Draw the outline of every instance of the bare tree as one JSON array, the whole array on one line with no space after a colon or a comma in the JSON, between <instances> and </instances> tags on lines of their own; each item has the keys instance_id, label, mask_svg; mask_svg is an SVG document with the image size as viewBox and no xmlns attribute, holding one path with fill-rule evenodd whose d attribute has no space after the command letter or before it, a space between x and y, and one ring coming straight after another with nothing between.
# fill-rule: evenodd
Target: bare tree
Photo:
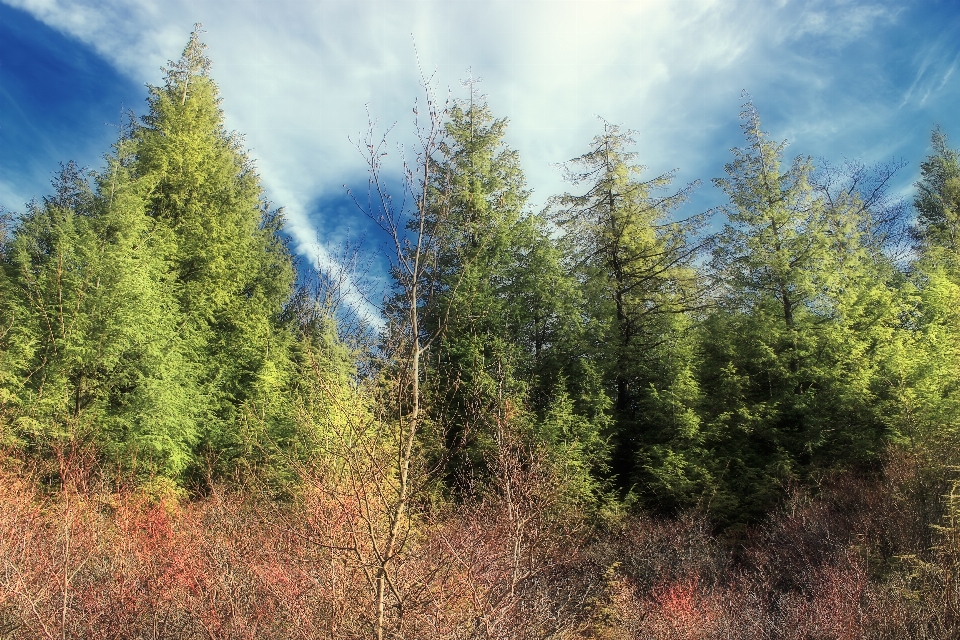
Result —
<instances>
[{"instance_id":1,"label":"bare tree","mask_svg":"<svg viewBox=\"0 0 960 640\"><path fill-rule=\"evenodd\" d=\"M896 159L869 167L857 160L847 160L838 166L821 159L818 169L811 178L811 184L828 209L843 217L859 221L857 232L862 234L866 243L885 253L896 262L901 262L909 256L909 205L903 198L891 193L898 172L906 166L906 161Z\"/></svg>"},{"instance_id":2,"label":"bare tree","mask_svg":"<svg viewBox=\"0 0 960 640\"><path fill-rule=\"evenodd\" d=\"M437 166L433 157L440 152L447 103L438 103L432 82L421 72L425 104L416 104L413 110L416 139L413 158L403 158L403 192L399 201L390 194L385 183L383 162L387 155L387 132L378 138L372 118L366 136L358 146L367 161L368 189L365 204L352 194L355 203L388 237L391 244L391 270L395 284L395 295L387 305L388 325L385 329L384 354L385 370L389 371L391 421L396 444L394 465L386 484L389 495L384 495L385 529L379 534L369 527L370 540L376 563L373 579L376 604L375 638L381 640L386 630L387 600L392 597L402 613L403 597L394 578L410 532L408 512L417 483L412 476L416 442L423 418L422 393L423 357L438 334L428 335L421 320L423 300L429 300L435 287L431 274L443 221L444 190L434 173Z\"/></svg>"}]
</instances>

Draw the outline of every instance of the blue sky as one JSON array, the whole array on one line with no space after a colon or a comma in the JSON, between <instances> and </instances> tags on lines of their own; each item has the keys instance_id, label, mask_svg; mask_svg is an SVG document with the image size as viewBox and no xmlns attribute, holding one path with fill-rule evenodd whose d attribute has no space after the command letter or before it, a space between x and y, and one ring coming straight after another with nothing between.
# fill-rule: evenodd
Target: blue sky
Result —
<instances>
[{"instance_id":1,"label":"blue sky","mask_svg":"<svg viewBox=\"0 0 960 640\"><path fill-rule=\"evenodd\" d=\"M509 144L519 151L536 208L550 195L566 190L555 164L581 154L600 127L597 115L637 131L639 159L653 173L678 168L678 181L703 181L688 209L706 209L723 201L709 179L721 176L731 148L741 143L738 117L744 88L753 96L765 127L775 138L790 140L788 152L836 162L856 158L868 164L896 159L908 161L894 187L908 198L935 123L960 147L960 11L954 3L929 1L781 0L228 0L0 0L0 205L16 211L31 197L43 195L59 163L72 159L95 168L116 133L121 107L144 113L145 83L159 83L164 62L179 55L194 22L202 22L229 127L244 133L271 200L287 210L287 228L297 250L311 261L333 262L344 240L362 234L368 225L344 197L343 184L365 185L363 160L351 142L367 127L365 104L383 127L395 124L393 142L411 141L411 106L420 93L414 43L424 70L434 73L441 92L463 93L459 82L471 68L496 115L510 117Z\"/></svg>"}]
</instances>

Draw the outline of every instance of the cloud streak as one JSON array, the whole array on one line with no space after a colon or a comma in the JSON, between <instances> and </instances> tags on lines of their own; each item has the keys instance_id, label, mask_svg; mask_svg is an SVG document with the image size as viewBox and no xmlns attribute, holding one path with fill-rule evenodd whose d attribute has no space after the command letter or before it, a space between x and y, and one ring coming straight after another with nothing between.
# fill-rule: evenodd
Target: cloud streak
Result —
<instances>
[{"instance_id":1,"label":"cloud streak","mask_svg":"<svg viewBox=\"0 0 960 640\"><path fill-rule=\"evenodd\" d=\"M825 154L836 140L863 140L866 135L858 123L868 111L886 123L897 104L888 87L898 88L904 105L925 93L948 90L957 59L946 35L924 53L914 79L888 78L872 58L883 55L876 42L904 19L904 5L895 2L723 0L496 0L461 3L449 0L275 1L157 0L2 0L90 46L129 77L156 83L160 78L159 67L179 53L194 21L203 22L229 126L245 133L270 198L287 209L287 228L299 253L329 266L335 262L329 243L341 240L349 228L364 228L364 222L337 209L318 209L316 204L342 197L344 184L364 184L364 161L349 140L367 130L365 104L385 127L397 122L395 142L411 142L411 109L419 84L413 44L427 73L435 71L439 86L460 94L458 82L471 67L496 114L511 117L508 142L520 152L537 207L552 193L566 189L554 164L579 155L598 129L597 115L639 131L639 155L655 172L681 167L683 179L717 175L726 149L738 143L739 91L748 88L772 123ZM842 91L851 86L864 87L862 98Z\"/></svg>"}]
</instances>

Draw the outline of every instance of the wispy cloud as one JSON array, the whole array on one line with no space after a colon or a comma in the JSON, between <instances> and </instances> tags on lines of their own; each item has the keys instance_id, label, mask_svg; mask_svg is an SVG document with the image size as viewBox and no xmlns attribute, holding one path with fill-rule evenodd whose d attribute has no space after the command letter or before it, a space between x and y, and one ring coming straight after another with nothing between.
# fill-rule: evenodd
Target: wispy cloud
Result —
<instances>
[{"instance_id":1,"label":"wispy cloud","mask_svg":"<svg viewBox=\"0 0 960 640\"><path fill-rule=\"evenodd\" d=\"M782 129L829 144L839 122L856 130L865 110L876 113L878 95L846 96L843 91L873 73L878 87L890 82L875 63L877 33L902 20L903 4L890 1L646 0L495 0L463 2L436 0L301 1L215 0L1 0L24 9L47 24L83 41L137 81L159 82L159 67L178 54L194 21L203 22L229 125L245 133L271 199L287 207L288 229L300 254L332 263L336 253L324 244L362 221L345 221L341 210L317 210L314 205L342 193L342 185L364 183L364 161L347 139L367 129L365 104L385 127L397 122L395 141L410 141L411 105L419 90L413 42L428 73L434 71L442 93L473 69L496 114L510 117L509 143L520 151L536 204L564 188L554 164L581 154L598 128L596 115L638 130L641 159L657 171L681 167L685 178L713 177L726 159L724 150L738 139L737 118L740 89L749 88L761 104L776 102ZM958 60L946 36L923 57L903 101L945 85ZM845 56L841 71L838 50Z\"/></svg>"},{"instance_id":2,"label":"wispy cloud","mask_svg":"<svg viewBox=\"0 0 960 640\"><path fill-rule=\"evenodd\" d=\"M863 37L883 24L895 22L904 9L903 4L884 2L859 2L852 0L812 0L804 3L797 22L785 35L792 38L810 35L821 37L831 46L842 46Z\"/></svg>"},{"instance_id":3,"label":"wispy cloud","mask_svg":"<svg viewBox=\"0 0 960 640\"><path fill-rule=\"evenodd\" d=\"M960 19L956 18L941 27L941 32L927 34L926 38L918 43L917 50L912 59L913 79L904 93L899 108L915 103L922 107L930 97L944 89L953 73L960 58Z\"/></svg>"}]
</instances>

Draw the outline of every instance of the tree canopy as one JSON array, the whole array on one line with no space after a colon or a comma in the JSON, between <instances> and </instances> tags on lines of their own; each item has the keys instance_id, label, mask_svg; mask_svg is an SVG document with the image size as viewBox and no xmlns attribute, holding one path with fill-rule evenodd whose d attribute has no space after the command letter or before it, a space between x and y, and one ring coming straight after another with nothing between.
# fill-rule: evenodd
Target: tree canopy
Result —
<instances>
[{"instance_id":1,"label":"tree canopy","mask_svg":"<svg viewBox=\"0 0 960 640\"><path fill-rule=\"evenodd\" d=\"M960 161L938 128L917 184L912 253L897 252L893 239L904 220L885 194L899 165L834 167L803 156L785 158L786 144L767 135L752 101L741 114L744 141L714 183L727 200L718 211L688 212L695 183L676 188L674 171L651 177L639 162L632 131L603 120L582 154L562 166L572 192L553 196L544 211L533 211L519 153L507 145L508 119L497 116L474 82L444 110L432 100L430 133L407 175L415 207L394 219L395 267L380 344L358 354L338 339L337 317L297 274L283 229L283 212L270 204L240 135L226 130L219 92L197 31L178 60L168 63L162 84L149 87L146 114L126 123L98 171L64 164L49 196L0 221L0 421L4 442L54 466L65 451L87 449L142 479L200 488L212 478L264 473L279 488L304 464L321 464L336 438L372 443L384 433L407 434L374 450L397 458L381 469L385 483L403 487L390 526L396 528L409 504L407 474L418 468L438 495L458 500L485 495L503 474L505 451L545 456L571 501L599 509L612 503L667 512L703 507L723 526L752 522L777 504L787 486L846 469L870 469L893 447L913 443L941 461L954 459L934 442L951 442L958 424L956 302L960 285L955 237Z\"/></svg>"}]
</instances>

